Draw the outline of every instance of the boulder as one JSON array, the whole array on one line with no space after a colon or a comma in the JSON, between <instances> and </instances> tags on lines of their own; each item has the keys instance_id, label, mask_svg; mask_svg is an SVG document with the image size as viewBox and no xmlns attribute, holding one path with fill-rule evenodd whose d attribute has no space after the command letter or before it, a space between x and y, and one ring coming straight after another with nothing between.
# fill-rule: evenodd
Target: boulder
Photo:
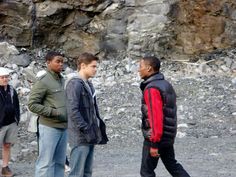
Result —
<instances>
[{"instance_id":1,"label":"boulder","mask_svg":"<svg viewBox=\"0 0 236 177\"><path fill-rule=\"evenodd\" d=\"M19 52L14 45L12 45L6 42L0 42L0 64L2 65L9 62L10 58L15 55L19 54Z\"/></svg>"}]
</instances>

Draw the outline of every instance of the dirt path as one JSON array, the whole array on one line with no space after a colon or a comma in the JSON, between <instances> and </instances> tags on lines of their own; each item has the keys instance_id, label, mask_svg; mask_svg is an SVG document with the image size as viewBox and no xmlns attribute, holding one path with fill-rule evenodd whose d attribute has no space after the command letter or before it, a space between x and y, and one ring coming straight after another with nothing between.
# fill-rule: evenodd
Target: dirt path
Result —
<instances>
[{"instance_id":1,"label":"dirt path","mask_svg":"<svg viewBox=\"0 0 236 177\"><path fill-rule=\"evenodd\" d=\"M221 138L187 138L177 139L175 144L176 150L176 156L178 160L190 174L193 177L236 177L236 151L235 153L236 145L236 135L231 137ZM141 156L141 151L142 139L136 144L130 144L127 142L126 146L120 145L111 142L107 146L101 147L97 147L96 152L94 166L94 172L93 177L140 177L139 172ZM34 163L33 161L29 163L17 163L11 164L15 172L17 177L33 177L34 169ZM160 162L156 170L157 177L170 177L160 160Z\"/></svg>"}]
</instances>

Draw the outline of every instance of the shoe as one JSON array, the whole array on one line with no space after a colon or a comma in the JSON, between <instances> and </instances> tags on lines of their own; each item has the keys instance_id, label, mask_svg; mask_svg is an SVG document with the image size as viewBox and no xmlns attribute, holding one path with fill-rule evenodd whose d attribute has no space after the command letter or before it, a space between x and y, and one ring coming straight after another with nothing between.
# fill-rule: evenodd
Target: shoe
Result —
<instances>
[{"instance_id":1,"label":"shoe","mask_svg":"<svg viewBox=\"0 0 236 177\"><path fill-rule=\"evenodd\" d=\"M65 165L65 172L70 172L71 168L69 166Z\"/></svg>"},{"instance_id":2,"label":"shoe","mask_svg":"<svg viewBox=\"0 0 236 177\"><path fill-rule=\"evenodd\" d=\"M13 177L13 173L12 172L8 166L4 167L2 167L2 174L1 172L2 176L3 177Z\"/></svg>"}]
</instances>

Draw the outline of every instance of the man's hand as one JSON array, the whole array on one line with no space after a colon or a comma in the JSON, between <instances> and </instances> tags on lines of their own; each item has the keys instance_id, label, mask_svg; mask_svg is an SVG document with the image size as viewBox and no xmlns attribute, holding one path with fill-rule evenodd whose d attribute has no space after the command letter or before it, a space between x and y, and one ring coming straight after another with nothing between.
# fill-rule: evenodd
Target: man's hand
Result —
<instances>
[{"instance_id":1,"label":"man's hand","mask_svg":"<svg viewBox=\"0 0 236 177\"><path fill-rule=\"evenodd\" d=\"M150 155L153 157L159 157L160 155L157 148L152 148L151 146L150 151Z\"/></svg>"}]
</instances>

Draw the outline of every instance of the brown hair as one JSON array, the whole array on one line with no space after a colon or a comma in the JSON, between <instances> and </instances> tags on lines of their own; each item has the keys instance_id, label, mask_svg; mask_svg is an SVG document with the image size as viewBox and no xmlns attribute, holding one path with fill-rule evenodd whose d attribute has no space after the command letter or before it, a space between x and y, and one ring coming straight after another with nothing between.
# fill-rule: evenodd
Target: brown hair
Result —
<instances>
[{"instance_id":1,"label":"brown hair","mask_svg":"<svg viewBox=\"0 0 236 177\"><path fill-rule=\"evenodd\" d=\"M77 60L77 67L80 71L80 67L82 63L86 64L86 65L91 63L93 61L99 61L99 58L90 53L83 53L80 55L79 56Z\"/></svg>"}]
</instances>

